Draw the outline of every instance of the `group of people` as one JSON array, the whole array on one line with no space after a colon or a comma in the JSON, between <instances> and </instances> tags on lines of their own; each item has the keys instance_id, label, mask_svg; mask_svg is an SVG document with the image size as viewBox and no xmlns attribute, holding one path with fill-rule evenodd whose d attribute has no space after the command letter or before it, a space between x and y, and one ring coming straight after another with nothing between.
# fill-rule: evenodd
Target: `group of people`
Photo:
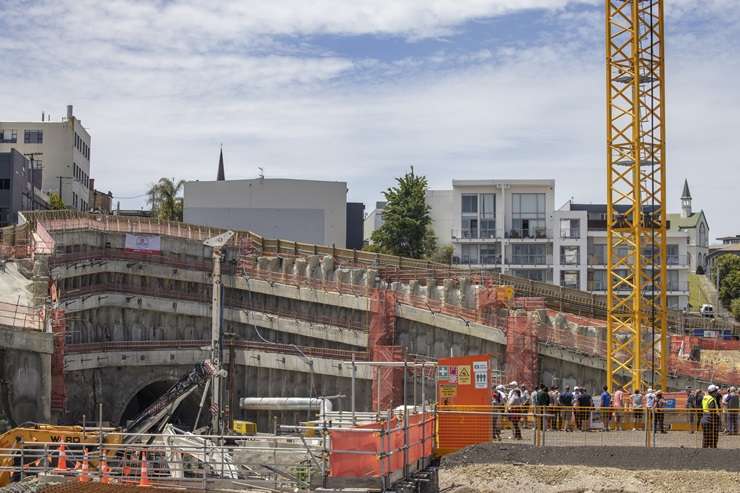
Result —
<instances>
[{"instance_id":1,"label":"group of people","mask_svg":"<svg viewBox=\"0 0 740 493\"><path fill-rule=\"evenodd\" d=\"M631 413L633 430L643 429L646 411L650 409L654 433L667 433L665 421L667 402L662 391L650 388L644 393L639 390L628 393L619 388L612 394L605 385L596 400L586 388L579 386L566 386L561 390L558 386L548 387L543 384L530 391L526 386L513 381L507 386L499 385L492 389L493 421L493 439L501 440L501 420L504 416L511 424L514 439L522 440L521 429L532 424L541 429L570 432L576 430L591 431L591 412L598 412L601 419L601 431L608 432L613 424L615 429L624 429L629 426L625 417ZM687 412L691 434L701 428L703 432L703 446L709 448L716 447L720 431L733 435L738 433L739 396L735 387L720 388L711 384L705 392L700 389L687 389ZM523 415L529 413L536 415L531 424Z\"/></svg>"}]
</instances>

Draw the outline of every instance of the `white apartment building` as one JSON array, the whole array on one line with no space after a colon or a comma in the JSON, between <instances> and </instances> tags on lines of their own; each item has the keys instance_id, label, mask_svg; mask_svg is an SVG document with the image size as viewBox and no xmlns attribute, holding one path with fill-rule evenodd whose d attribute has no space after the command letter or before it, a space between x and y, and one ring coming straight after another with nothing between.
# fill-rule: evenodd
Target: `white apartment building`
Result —
<instances>
[{"instance_id":1,"label":"white apartment building","mask_svg":"<svg viewBox=\"0 0 740 493\"><path fill-rule=\"evenodd\" d=\"M375 205L375 209L365 216L363 224L363 240L365 244L370 244L372 233L383 225L383 213L386 203L385 201L377 201Z\"/></svg>"},{"instance_id":2,"label":"white apartment building","mask_svg":"<svg viewBox=\"0 0 740 493\"><path fill-rule=\"evenodd\" d=\"M451 190L427 190L427 202L431 209L432 225L440 245L453 245L453 263L467 265L472 269L491 268L509 274L600 294L606 294L606 205L568 204L556 210L554 204L555 180L453 180ZM688 304L688 257L689 233L675 228L668 228L668 305L673 308L686 308Z\"/></svg>"},{"instance_id":3,"label":"white apartment building","mask_svg":"<svg viewBox=\"0 0 740 493\"><path fill-rule=\"evenodd\" d=\"M41 190L46 193L59 193L65 205L70 208L85 211L90 208L89 199L90 159L91 137L78 118L74 117L72 105L68 105L66 117L58 121L52 121L42 114L42 122L0 122L0 152L9 152L12 148L32 159L34 169L42 169L42 179Z\"/></svg>"}]
</instances>

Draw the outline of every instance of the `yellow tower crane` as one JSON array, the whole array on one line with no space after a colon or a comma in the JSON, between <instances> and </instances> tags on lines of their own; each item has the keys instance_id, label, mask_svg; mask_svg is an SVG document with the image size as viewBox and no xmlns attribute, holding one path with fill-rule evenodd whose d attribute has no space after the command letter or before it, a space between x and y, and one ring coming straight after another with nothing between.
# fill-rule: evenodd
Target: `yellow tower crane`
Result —
<instances>
[{"instance_id":1,"label":"yellow tower crane","mask_svg":"<svg viewBox=\"0 0 740 493\"><path fill-rule=\"evenodd\" d=\"M608 279L607 358L607 383L610 391L618 387L634 390L650 386L667 388L668 374L666 269L666 207L664 45L663 0L606 0L607 114L607 272Z\"/></svg>"}]
</instances>

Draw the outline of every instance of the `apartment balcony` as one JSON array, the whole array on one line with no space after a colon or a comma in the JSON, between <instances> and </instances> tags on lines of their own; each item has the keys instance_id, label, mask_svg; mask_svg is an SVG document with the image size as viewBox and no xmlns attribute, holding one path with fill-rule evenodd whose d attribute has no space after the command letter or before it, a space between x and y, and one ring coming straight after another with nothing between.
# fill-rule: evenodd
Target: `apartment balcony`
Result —
<instances>
[{"instance_id":1,"label":"apartment balcony","mask_svg":"<svg viewBox=\"0 0 740 493\"><path fill-rule=\"evenodd\" d=\"M474 242L479 243L483 243L492 242L498 240L502 235L497 234L495 229L463 229L461 230L451 230L451 239L453 243L470 243Z\"/></svg>"},{"instance_id":2,"label":"apartment balcony","mask_svg":"<svg viewBox=\"0 0 740 493\"><path fill-rule=\"evenodd\" d=\"M510 266L537 267L552 267L553 263L553 257L550 253L546 255L511 255L507 257L507 264Z\"/></svg>"},{"instance_id":3,"label":"apartment balcony","mask_svg":"<svg viewBox=\"0 0 740 493\"><path fill-rule=\"evenodd\" d=\"M684 282L669 282L666 291L667 295L686 294L688 293L688 284ZM607 286L606 282L596 281L589 281L587 284L587 291L598 292L607 292ZM629 288L624 287L617 290L617 293L625 293L629 292ZM644 289L645 294L649 295L651 291L649 286Z\"/></svg>"},{"instance_id":4,"label":"apartment balcony","mask_svg":"<svg viewBox=\"0 0 740 493\"><path fill-rule=\"evenodd\" d=\"M562 239L571 239L576 240L581 238L580 231L579 229L574 229L566 231L561 230L559 236Z\"/></svg>"},{"instance_id":5,"label":"apartment balcony","mask_svg":"<svg viewBox=\"0 0 740 493\"><path fill-rule=\"evenodd\" d=\"M461 256L452 256L452 263L456 265L481 266L501 266L502 255L491 255L469 256L463 255Z\"/></svg>"},{"instance_id":6,"label":"apartment balcony","mask_svg":"<svg viewBox=\"0 0 740 493\"><path fill-rule=\"evenodd\" d=\"M512 240L548 240L552 239L552 230L546 229L538 229L534 230L528 229L522 230L516 229L512 229L505 232L505 238Z\"/></svg>"}]
</instances>

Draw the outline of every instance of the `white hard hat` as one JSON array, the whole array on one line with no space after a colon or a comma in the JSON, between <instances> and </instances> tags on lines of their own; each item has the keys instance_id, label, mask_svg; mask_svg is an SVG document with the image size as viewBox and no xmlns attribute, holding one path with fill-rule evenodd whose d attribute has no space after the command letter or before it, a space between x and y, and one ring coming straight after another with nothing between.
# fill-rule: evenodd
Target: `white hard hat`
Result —
<instances>
[{"instance_id":1,"label":"white hard hat","mask_svg":"<svg viewBox=\"0 0 740 493\"><path fill-rule=\"evenodd\" d=\"M654 390L652 388L648 388L647 392L650 393L652 393Z\"/></svg>"},{"instance_id":2,"label":"white hard hat","mask_svg":"<svg viewBox=\"0 0 740 493\"><path fill-rule=\"evenodd\" d=\"M712 392L718 391L719 389L716 385L712 384L708 386L707 391L711 393Z\"/></svg>"},{"instance_id":3,"label":"white hard hat","mask_svg":"<svg viewBox=\"0 0 740 493\"><path fill-rule=\"evenodd\" d=\"M518 386L518 383L515 381L513 381L508 385L513 386Z\"/></svg>"},{"instance_id":4,"label":"white hard hat","mask_svg":"<svg viewBox=\"0 0 740 493\"><path fill-rule=\"evenodd\" d=\"M505 389L504 385L500 384L496 386L496 390L503 390Z\"/></svg>"},{"instance_id":5,"label":"white hard hat","mask_svg":"<svg viewBox=\"0 0 740 493\"><path fill-rule=\"evenodd\" d=\"M733 386L731 387L730 387L729 391L731 392L735 392L736 390L737 389Z\"/></svg>"}]
</instances>

